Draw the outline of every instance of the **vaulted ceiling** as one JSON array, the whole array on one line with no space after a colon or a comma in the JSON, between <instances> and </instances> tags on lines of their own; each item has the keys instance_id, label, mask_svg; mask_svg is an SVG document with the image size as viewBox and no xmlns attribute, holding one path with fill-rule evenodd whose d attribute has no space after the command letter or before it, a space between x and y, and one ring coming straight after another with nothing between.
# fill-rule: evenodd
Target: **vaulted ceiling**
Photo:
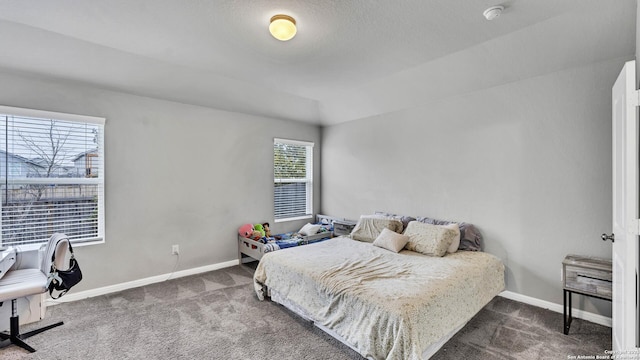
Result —
<instances>
[{"instance_id":1,"label":"vaulted ceiling","mask_svg":"<svg viewBox=\"0 0 640 360\"><path fill-rule=\"evenodd\" d=\"M451 96L595 62L632 56L635 51L636 0L395 0L36 0L0 0L0 71L22 73L80 83L118 91L227 110L327 125L366 117L419 105ZM279 13L289 14L298 21L298 34L291 41L281 42L271 37L267 29L270 17ZM504 5L506 9L498 19L488 22L482 15L483 10L494 5Z\"/></svg>"}]
</instances>

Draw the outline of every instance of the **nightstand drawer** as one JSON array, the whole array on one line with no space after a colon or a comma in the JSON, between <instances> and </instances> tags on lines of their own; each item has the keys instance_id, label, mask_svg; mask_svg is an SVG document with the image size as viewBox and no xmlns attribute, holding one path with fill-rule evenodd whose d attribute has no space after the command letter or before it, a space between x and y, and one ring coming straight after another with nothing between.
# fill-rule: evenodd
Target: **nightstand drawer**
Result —
<instances>
[{"instance_id":1,"label":"nightstand drawer","mask_svg":"<svg viewBox=\"0 0 640 360\"><path fill-rule=\"evenodd\" d=\"M565 266L565 288L589 294L593 294L600 297L611 299L612 293L612 273L604 271L573 266Z\"/></svg>"},{"instance_id":2,"label":"nightstand drawer","mask_svg":"<svg viewBox=\"0 0 640 360\"><path fill-rule=\"evenodd\" d=\"M564 280L563 287L568 290L599 297L606 299L611 299L612 295L612 273L610 260L570 255L568 255L563 262Z\"/></svg>"}]
</instances>

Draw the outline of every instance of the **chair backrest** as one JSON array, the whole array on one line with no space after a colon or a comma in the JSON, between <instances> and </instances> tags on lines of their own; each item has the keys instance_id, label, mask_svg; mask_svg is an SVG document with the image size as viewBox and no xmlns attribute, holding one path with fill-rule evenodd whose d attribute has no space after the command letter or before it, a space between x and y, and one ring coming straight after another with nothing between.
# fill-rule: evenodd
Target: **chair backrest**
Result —
<instances>
[{"instance_id":1,"label":"chair backrest","mask_svg":"<svg viewBox=\"0 0 640 360\"><path fill-rule=\"evenodd\" d=\"M41 265L41 271L45 274L49 274L51 267L51 259L55 251L55 265L57 269L65 270L69 267L66 261L67 254L69 247L69 238L64 234L60 233L56 233L51 236L46 246Z\"/></svg>"}]
</instances>

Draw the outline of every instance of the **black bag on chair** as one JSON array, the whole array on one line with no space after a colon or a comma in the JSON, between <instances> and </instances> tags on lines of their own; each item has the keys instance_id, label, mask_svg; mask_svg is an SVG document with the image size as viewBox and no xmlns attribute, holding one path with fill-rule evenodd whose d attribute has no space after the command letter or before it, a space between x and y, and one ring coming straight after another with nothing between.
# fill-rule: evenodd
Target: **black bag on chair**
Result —
<instances>
[{"instance_id":1,"label":"black bag on chair","mask_svg":"<svg viewBox=\"0 0 640 360\"><path fill-rule=\"evenodd\" d=\"M60 270L55 267L55 250L52 255L50 272L48 280L48 288L50 295L53 299L57 299L67 293L71 288L82 280L82 273L78 263L74 255L70 240L68 243L70 254L69 266L67 270ZM54 290L61 291L57 296L52 295ZM68 239L62 239L59 241L68 240Z\"/></svg>"}]
</instances>

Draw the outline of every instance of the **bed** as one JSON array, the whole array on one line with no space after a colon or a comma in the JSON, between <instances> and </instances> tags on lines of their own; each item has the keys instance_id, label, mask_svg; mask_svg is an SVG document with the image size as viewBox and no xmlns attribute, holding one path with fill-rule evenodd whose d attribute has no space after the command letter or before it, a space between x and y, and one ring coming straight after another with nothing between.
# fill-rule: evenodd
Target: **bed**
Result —
<instances>
[{"instance_id":1,"label":"bed","mask_svg":"<svg viewBox=\"0 0 640 360\"><path fill-rule=\"evenodd\" d=\"M315 324L365 357L373 359L425 359L431 356L493 298L504 289L504 264L495 256L479 251L457 251L441 256L430 256L404 249L396 253L372 244L342 236L307 246L265 254L258 265L254 275L254 286L259 299L270 298Z\"/></svg>"},{"instance_id":2,"label":"bed","mask_svg":"<svg viewBox=\"0 0 640 360\"><path fill-rule=\"evenodd\" d=\"M345 220L341 218L317 214L314 224L321 225L317 233L308 235L303 235L296 232L291 232L274 235L266 241L258 241L238 235L238 257L241 264L261 259L265 253L287 248L310 244L328 239L333 236L333 222L337 220Z\"/></svg>"}]
</instances>

